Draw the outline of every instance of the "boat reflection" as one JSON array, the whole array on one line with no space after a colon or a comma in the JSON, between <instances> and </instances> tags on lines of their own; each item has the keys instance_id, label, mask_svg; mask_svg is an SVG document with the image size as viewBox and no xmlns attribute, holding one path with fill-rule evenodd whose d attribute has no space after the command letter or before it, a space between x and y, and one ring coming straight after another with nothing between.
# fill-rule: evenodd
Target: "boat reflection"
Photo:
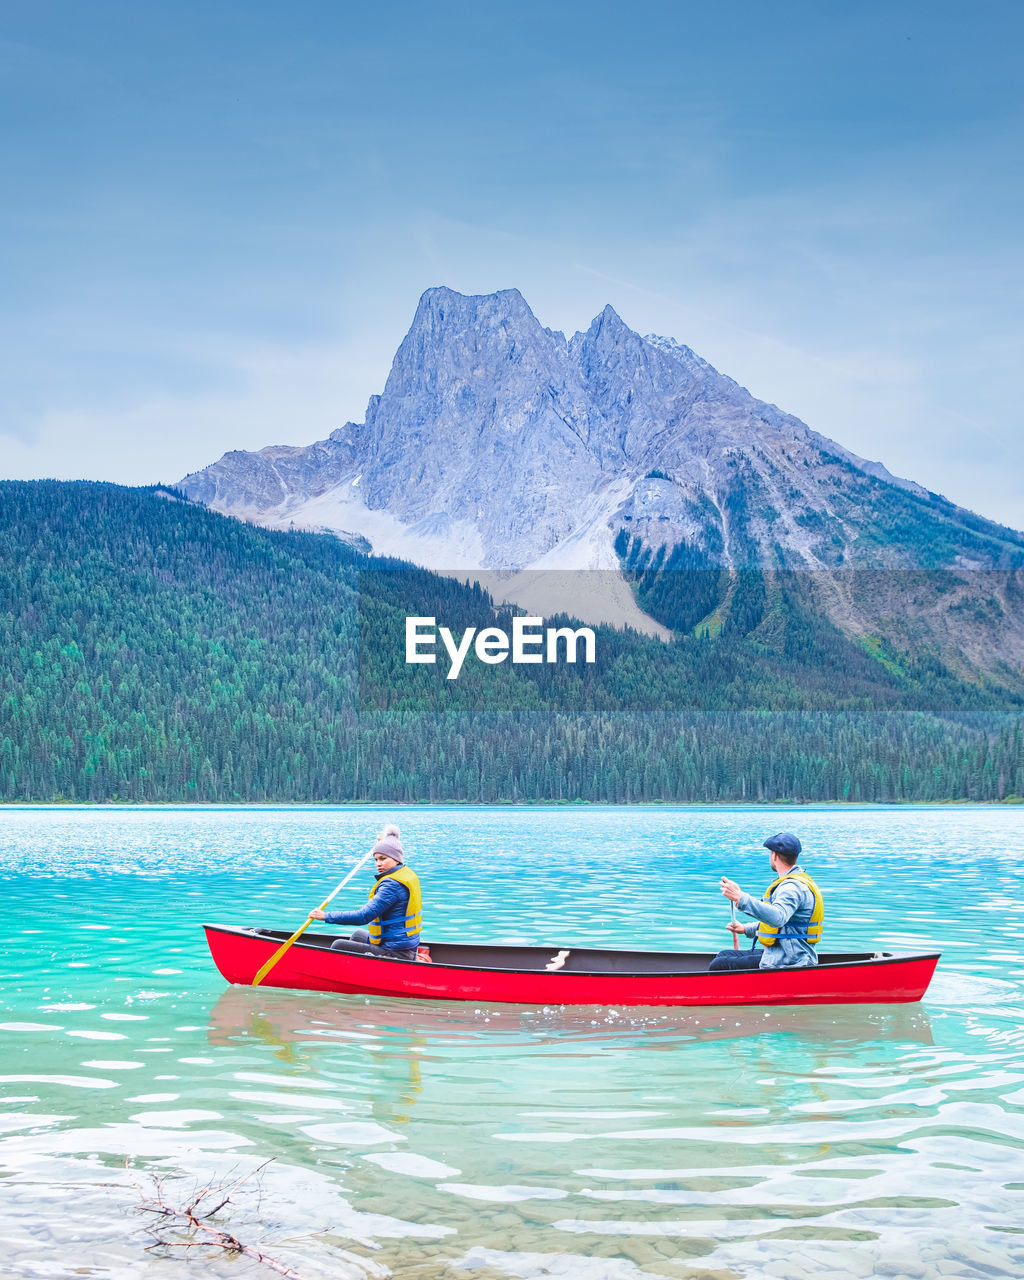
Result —
<instances>
[{"instance_id":1,"label":"boat reflection","mask_svg":"<svg viewBox=\"0 0 1024 1280\"><path fill-rule=\"evenodd\" d=\"M919 1004L745 1007L705 1007L700 1009L492 1006L425 1002L230 986L209 1012L208 1035L210 1045L225 1045L251 1036L276 1049L280 1058L294 1058L299 1046L315 1047L337 1039L374 1037L378 1042L394 1040L396 1050L405 1051L410 1034L416 1034L419 1053L436 1044L467 1044L507 1037L541 1043L598 1040L611 1049L616 1041L634 1050L640 1037L647 1048L667 1047L688 1039L699 1041L740 1039L752 1036L790 1035L812 1044L858 1044L881 1041L934 1045L929 1012Z\"/></svg>"}]
</instances>

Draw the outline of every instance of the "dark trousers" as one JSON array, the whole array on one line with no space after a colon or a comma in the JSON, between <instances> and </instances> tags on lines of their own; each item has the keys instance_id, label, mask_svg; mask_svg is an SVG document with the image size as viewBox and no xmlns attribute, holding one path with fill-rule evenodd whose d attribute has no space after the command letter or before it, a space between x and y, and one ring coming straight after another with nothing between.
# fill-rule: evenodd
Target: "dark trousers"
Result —
<instances>
[{"instance_id":1,"label":"dark trousers","mask_svg":"<svg viewBox=\"0 0 1024 1280\"><path fill-rule=\"evenodd\" d=\"M709 964L709 971L747 970L759 968L761 959L764 953L761 947L739 950L733 949L722 950L714 956Z\"/></svg>"},{"instance_id":2,"label":"dark trousers","mask_svg":"<svg viewBox=\"0 0 1024 1280\"><path fill-rule=\"evenodd\" d=\"M348 939L339 939L332 943L331 949L362 954L381 956L415 961L417 953L417 948L406 949L388 948L370 943L368 930L356 929Z\"/></svg>"}]
</instances>

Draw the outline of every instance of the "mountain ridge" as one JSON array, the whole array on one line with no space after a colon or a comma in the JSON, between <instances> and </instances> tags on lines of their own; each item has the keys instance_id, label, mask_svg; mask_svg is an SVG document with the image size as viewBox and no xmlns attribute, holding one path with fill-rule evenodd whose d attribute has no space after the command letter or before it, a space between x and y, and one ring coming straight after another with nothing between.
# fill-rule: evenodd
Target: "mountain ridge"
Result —
<instances>
[{"instance_id":1,"label":"mountain ridge","mask_svg":"<svg viewBox=\"0 0 1024 1280\"><path fill-rule=\"evenodd\" d=\"M424 292L381 393L370 398L364 423L349 422L309 446L270 446L255 452L235 451L179 482L184 494L214 509L274 528L302 527L329 531L436 570L490 574L486 585L501 596L547 613L568 589L581 591L570 610L586 620L623 623L666 636L679 629L672 619L654 619L640 607L621 554L623 530L631 546L690 570L811 570L826 576L848 569L1018 570L1024 565L1024 536L982 518L846 449L773 404L762 401L675 339L635 333L609 305L572 338L542 326L517 289L467 296L442 286ZM879 619L869 600L840 608L830 588L819 603L855 632L875 629ZM601 589L548 579L551 571L605 570ZM1024 622L1015 617L998 657L1024 661Z\"/></svg>"}]
</instances>

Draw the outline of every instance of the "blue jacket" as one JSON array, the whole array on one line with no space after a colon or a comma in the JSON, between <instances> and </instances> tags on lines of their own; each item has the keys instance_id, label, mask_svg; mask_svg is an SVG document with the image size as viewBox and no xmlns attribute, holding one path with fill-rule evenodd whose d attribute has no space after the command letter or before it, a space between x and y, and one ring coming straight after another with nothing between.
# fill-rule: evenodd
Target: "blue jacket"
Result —
<instances>
[{"instance_id":1,"label":"blue jacket","mask_svg":"<svg viewBox=\"0 0 1024 1280\"><path fill-rule=\"evenodd\" d=\"M737 904L739 909L761 921L780 928L792 919L795 928L807 929L814 906L814 895L806 885L786 876L774 891L770 904L743 892ZM818 961L815 947L804 938L782 937L772 946L762 949L760 968L804 967L816 965ZM744 933L749 937L756 937L758 927L755 922L745 926Z\"/></svg>"},{"instance_id":2,"label":"blue jacket","mask_svg":"<svg viewBox=\"0 0 1024 1280\"><path fill-rule=\"evenodd\" d=\"M399 950L408 950L416 948L406 934L405 919L410 893L401 883L392 879L386 879L379 883L372 898L361 908L351 911L334 911L325 913L325 922L334 924L363 925L380 916L382 929L381 943L383 947Z\"/></svg>"}]
</instances>

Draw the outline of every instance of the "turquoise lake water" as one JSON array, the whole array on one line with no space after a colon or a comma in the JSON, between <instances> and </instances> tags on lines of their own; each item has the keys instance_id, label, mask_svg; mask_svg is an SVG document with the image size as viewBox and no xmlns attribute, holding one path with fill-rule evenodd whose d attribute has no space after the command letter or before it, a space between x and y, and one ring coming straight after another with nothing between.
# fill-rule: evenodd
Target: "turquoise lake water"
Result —
<instances>
[{"instance_id":1,"label":"turquoise lake water","mask_svg":"<svg viewBox=\"0 0 1024 1280\"><path fill-rule=\"evenodd\" d=\"M0 1274L19 1278L273 1276L264 1265L210 1251L155 1247L145 1200L182 1208L202 1187L235 1188L217 1222L306 1280L494 1280L555 1276L584 1280L1024 1276L1024 873L1024 812L1014 809L416 809L0 809L0 889L7 932L0 977ZM228 988L211 964L201 922L296 927L368 847L384 821L394 820L425 887L425 938L713 950L729 945L727 905L716 888L722 872L759 894L771 879L761 841L780 827L797 830L827 902L825 949L942 949L933 986L920 1006L643 1010L477 1007ZM361 903L372 876L367 867L338 902Z\"/></svg>"}]
</instances>

